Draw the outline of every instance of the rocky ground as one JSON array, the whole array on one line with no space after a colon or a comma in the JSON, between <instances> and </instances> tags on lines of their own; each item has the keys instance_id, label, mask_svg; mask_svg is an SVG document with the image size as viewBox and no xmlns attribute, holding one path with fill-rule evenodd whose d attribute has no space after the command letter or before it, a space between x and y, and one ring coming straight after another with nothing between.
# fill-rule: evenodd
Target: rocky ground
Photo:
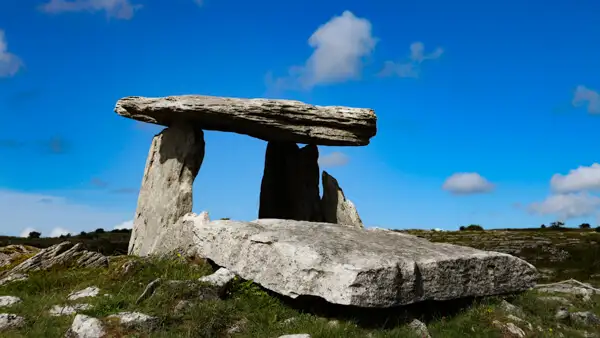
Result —
<instances>
[{"instance_id":1,"label":"rocky ground","mask_svg":"<svg viewBox=\"0 0 600 338\"><path fill-rule=\"evenodd\" d=\"M287 337L571 337L600 337L600 293L591 285L573 281L543 285L522 294L439 303L428 303L381 311L327 305L311 300L291 301L265 291L253 283L235 278L225 270L216 270L206 262L180 257L157 259L142 259L123 256L104 256L85 250L84 246L67 243L41 251L33 247L15 246L0 248L0 337ZM578 279L596 285L594 273L599 273L593 260L596 250L593 246L600 235L594 232L547 232L533 236L514 231L450 232L410 231L434 241L444 241L515 254L547 270L544 283L575 277L587 277ZM559 270L568 265L567 272Z\"/></svg>"}]
</instances>

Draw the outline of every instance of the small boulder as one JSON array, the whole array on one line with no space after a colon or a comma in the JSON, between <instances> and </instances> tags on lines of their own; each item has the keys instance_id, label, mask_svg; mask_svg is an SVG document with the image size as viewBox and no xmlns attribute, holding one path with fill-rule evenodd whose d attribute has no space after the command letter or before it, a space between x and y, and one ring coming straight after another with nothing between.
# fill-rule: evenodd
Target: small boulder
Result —
<instances>
[{"instance_id":1,"label":"small boulder","mask_svg":"<svg viewBox=\"0 0 600 338\"><path fill-rule=\"evenodd\" d=\"M129 328L138 327L146 328L151 328L155 327L158 323L158 318L141 313L137 312L121 312L116 314L107 316L108 319L117 319L121 325Z\"/></svg>"},{"instance_id":2,"label":"small boulder","mask_svg":"<svg viewBox=\"0 0 600 338\"><path fill-rule=\"evenodd\" d=\"M76 300L81 298L90 297L95 297L99 294L100 290L98 287L94 286L90 286L82 290L70 293L68 296L68 300Z\"/></svg>"},{"instance_id":3,"label":"small boulder","mask_svg":"<svg viewBox=\"0 0 600 338\"><path fill-rule=\"evenodd\" d=\"M586 312L578 312L572 313L570 314L570 318L572 321L582 325L595 326L600 325L600 318L595 314L589 311L584 311Z\"/></svg>"},{"instance_id":4,"label":"small boulder","mask_svg":"<svg viewBox=\"0 0 600 338\"><path fill-rule=\"evenodd\" d=\"M217 271L210 275L199 278L198 281L203 282L201 283L206 283L212 287L216 288L217 292L221 295L225 292L227 288L234 279L235 278L235 274L225 268L219 268Z\"/></svg>"},{"instance_id":5,"label":"small boulder","mask_svg":"<svg viewBox=\"0 0 600 338\"><path fill-rule=\"evenodd\" d=\"M22 327L25 323L25 319L22 317L14 314L2 313L0 315L0 332L7 330L14 329Z\"/></svg>"},{"instance_id":6,"label":"small boulder","mask_svg":"<svg viewBox=\"0 0 600 338\"><path fill-rule=\"evenodd\" d=\"M77 314L74 319L69 330L65 333L65 338L101 338L105 337L106 333L104 326L101 321L95 318L81 314Z\"/></svg>"},{"instance_id":7,"label":"small boulder","mask_svg":"<svg viewBox=\"0 0 600 338\"><path fill-rule=\"evenodd\" d=\"M11 296L0 296L0 307L8 307L16 304L21 302L21 300L19 297Z\"/></svg>"},{"instance_id":8,"label":"small boulder","mask_svg":"<svg viewBox=\"0 0 600 338\"><path fill-rule=\"evenodd\" d=\"M9 274L4 277L0 279L0 286L14 282L20 281L24 281L28 279L28 276L24 274L19 273L15 273L13 274Z\"/></svg>"},{"instance_id":9,"label":"small boulder","mask_svg":"<svg viewBox=\"0 0 600 338\"><path fill-rule=\"evenodd\" d=\"M76 314L77 312L91 309L93 307L89 304L82 303L84 304L77 304L61 306L59 305L55 305L49 310L49 314L52 316L66 316Z\"/></svg>"},{"instance_id":10,"label":"small boulder","mask_svg":"<svg viewBox=\"0 0 600 338\"><path fill-rule=\"evenodd\" d=\"M431 336L425 323L424 323L417 319L413 319L408 325L409 328L414 332L420 336L418 337L427 338L431 338Z\"/></svg>"}]
</instances>

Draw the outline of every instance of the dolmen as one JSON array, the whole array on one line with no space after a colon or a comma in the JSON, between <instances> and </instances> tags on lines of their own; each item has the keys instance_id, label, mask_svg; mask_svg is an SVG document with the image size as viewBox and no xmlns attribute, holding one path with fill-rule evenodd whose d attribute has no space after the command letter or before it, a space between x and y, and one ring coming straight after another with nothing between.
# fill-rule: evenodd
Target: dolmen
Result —
<instances>
[{"instance_id":1,"label":"dolmen","mask_svg":"<svg viewBox=\"0 0 600 338\"><path fill-rule=\"evenodd\" d=\"M377 117L372 109L335 106L315 106L297 101L283 100L230 98L194 95L158 98L126 97L117 102L115 112L121 116L167 127L153 138L146 163L129 246L129 254L142 256L166 254L176 252L204 257L245 279L251 280L270 290L289 297L310 296L320 297L331 303L367 307L391 307L429 300L442 300L518 292L534 287L538 274L534 266L514 256L443 243L433 243L415 236L379 229L365 229L355 206L346 196L335 178L318 167L319 146L366 146L376 134ZM192 186L204 159L204 129L249 135L267 142L258 216L256 221L210 220L207 211L197 215L192 212ZM319 193L319 177L322 181L323 195Z\"/></svg>"}]
</instances>

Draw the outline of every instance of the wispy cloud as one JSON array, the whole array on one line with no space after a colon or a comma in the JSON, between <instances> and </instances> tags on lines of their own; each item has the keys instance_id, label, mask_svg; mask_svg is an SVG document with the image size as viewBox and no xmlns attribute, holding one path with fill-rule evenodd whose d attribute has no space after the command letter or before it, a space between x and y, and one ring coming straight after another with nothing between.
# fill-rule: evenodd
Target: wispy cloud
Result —
<instances>
[{"instance_id":1,"label":"wispy cloud","mask_svg":"<svg viewBox=\"0 0 600 338\"><path fill-rule=\"evenodd\" d=\"M90 180L90 184L95 187L97 188L101 188L102 189L107 187L108 186L108 182L96 177L95 177Z\"/></svg>"},{"instance_id":2,"label":"wispy cloud","mask_svg":"<svg viewBox=\"0 0 600 338\"><path fill-rule=\"evenodd\" d=\"M576 87L573 98L572 102L573 106L577 107L582 106L586 106L588 112L592 114L600 114L600 94L596 91L588 88L582 85Z\"/></svg>"},{"instance_id":3,"label":"wispy cloud","mask_svg":"<svg viewBox=\"0 0 600 338\"><path fill-rule=\"evenodd\" d=\"M40 9L45 12L54 14L68 12L105 12L107 17L111 18L127 20L131 19L134 15L136 11L143 7L139 4L134 4L129 0L50 0L50 1L41 5Z\"/></svg>"},{"instance_id":4,"label":"wispy cloud","mask_svg":"<svg viewBox=\"0 0 600 338\"><path fill-rule=\"evenodd\" d=\"M11 77L17 74L18 71L23 67L23 63L20 58L13 54L8 51L8 46L4 30L0 30L0 77Z\"/></svg>"},{"instance_id":5,"label":"wispy cloud","mask_svg":"<svg viewBox=\"0 0 600 338\"><path fill-rule=\"evenodd\" d=\"M441 188L455 195L464 195L482 193L490 192L494 189L494 185L477 173L474 172L470 173L456 173L447 178Z\"/></svg>"},{"instance_id":6,"label":"wispy cloud","mask_svg":"<svg viewBox=\"0 0 600 338\"><path fill-rule=\"evenodd\" d=\"M428 54L425 53L425 48L423 42L415 42L410 45L410 54L406 60L401 62L387 61L384 64L383 68L378 75L383 76L393 76L413 78L417 78L420 76L422 63L428 60L432 60L440 58L445 51L439 47L432 52Z\"/></svg>"},{"instance_id":7,"label":"wispy cloud","mask_svg":"<svg viewBox=\"0 0 600 338\"><path fill-rule=\"evenodd\" d=\"M357 17L351 11L344 11L340 16L336 16L318 28L311 36L308 41L309 45L314 49L312 54L302 66L293 66L289 69L287 77L277 78L268 73L267 78L267 85L279 89L302 89L307 90L319 85L337 83L360 78L365 58L371 54L377 43L377 39L372 34L372 26L369 20Z\"/></svg>"}]
</instances>

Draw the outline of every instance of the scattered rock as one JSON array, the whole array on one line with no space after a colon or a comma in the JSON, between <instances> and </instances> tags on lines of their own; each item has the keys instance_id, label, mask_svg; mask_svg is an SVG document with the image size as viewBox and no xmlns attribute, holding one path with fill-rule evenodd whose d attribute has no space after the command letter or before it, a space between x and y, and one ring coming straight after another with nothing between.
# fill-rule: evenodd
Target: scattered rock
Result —
<instances>
[{"instance_id":1,"label":"scattered rock","mask_svg":"<svg viewBox=\"0 0 600 338\"><path fill-rule=\"evenodd\" d=\"M555 283L545 284L539 284L535 286L535 287L538 292L555 293L563 293L575 295L581 297L585 301L590 301L592 295L600 293L600 289L597 289L586 283L583 283L573 279L568 280Z\"/></svg>"},{"instance_id":2,"label":"scattered rock","mask_svg":"<svg viewBox=\"0 0 600 338\"><path fill-rule=\"evenodd\" d=\"M105 329L101 321L95 318L81 314L77 314L74 319L69 330L66 332L65 337L68 338L103 338L106 334Z\"/></svg>"},{"instance_id":3,"label":"scattered rock","mask_svg":"<svg viewBox=\"0 0 600 338\"><path fill-rule=\"evenodd\" d=\"M346 199L344 192L340 187L336 179L323 170L322 174L323 196L321 200L321 206L325 222L346 225L361 228L365 228L355 206L350 200Z\"/></svg>"},{"instance_id":4,"label":"scattered rock","mask_svg":"<svg viewBox=\"0 0 600 338\"><path fill-rule=\"evenodd\" d=\"M529 330L533 332L533 328L532 324L526 321L521 318L511 314L509 314L505 317L510 320L514 322L520 323L526 325Z\"/></svg>"},{"instance_id":5,"label":"scattered rock","mask_svg":"<svg viewBox=\"0 0 600 338\"><path fill-rule=\"evenodd\" d=\"M116 104L115 111L119 115L144 122L170 126L177 121L193 126L198 129L231 132L247 135L267 141L278 141L320 145L341 146L360 146L369 144L369 139L376 134L376 125L377 119L372 109L342 107L338 106L316 106L297 101L285 100L229 98L197 95L184 95L158 98L134 97L121 98Z\"/></svg>"},{"instance_id":6,"label":"scattered rock","mask_svg":"<svg viewBox=\"0 0 600 338\"><path fill-rule=\"evenodd\" d=\"M117 319L121 325L131 328L136 327L151 328L155 327L158 323L158 318L141 313L137 312L121 312L116 314L107 316L107 318L112 319Z\"/></svg>"},{"instance_id":7,"label":"scattered rock","mask_svg":"<svg viewBox=\"0 0 600 338\"><path fill-rule=\"evenodd\" d=\"M24 281L28 279L28 276L24 274L18 273L12 273L14 274L9 274L4 277L1 279L0 280L0 286L2 286L9 283L19 281Z\"/></svg>"},{"instance_id":8,"label":"scattered rock","mask_svg":"<svg viewBox=\"0 0 600 338\"><path fill-rule=\"evenodd\" d=\"M571 302L567 299L563 297L555 296L540 296L542 297L538 297L538 299L544 302L551 302L558 303L565 306L573 306Z\"/></svg>"},{"instance_id":9,"label":"scattered rock","mask_svg":"<svg viewBox=\"0 0 600 338\"><path fill-rule=\"evenodd\" d=\"M0 307L8 307L16 304L21 302L21 300L19 297L11 296L0 296Z\"/></svg>"},{"instance_id":10,"label":"scattered rock","mask_svg":"<svg viewBox=\"0 0 600 338\"><path fill-rule=\"evenodd\" d=\"M147 159L132 230L128 251L130 255L146 256L152 254L167 254L184 248L191 238L178 222L182 216L192 211L192 186L203 162L205 147L203 132L188 125L178 124L165 129L153 138Z\"/></svg>"},{"instance_id":11,"label":"scattered rock","mask_svg":"<svg viewBox=\"0 0 600 338\"><path fill-rule=\"evenodd\" d=\"M224 268L219 268L217 271L210 275L199 278L199 282L205 283L217 289L217 291L221 296L225 292L227 288L235 278L235 274L228 270Z\"/></svg>"},{"instance_id":12,"label":"scattered rock","mask_svg":"<svg viewBox=\"0 0 600 338\"><path fill-rule=\"evenodd\" d=\"M23 317L13 314L4 313L0 313L0 332L7 330L14 329L22 327L25 323L25 319Z\"/></svg>"},{"instance_id":13,"label":"scattered rock","mask_svg":"<svg viewBox=\"0 0 600 338\"><path fill-rule=\"evenodd\" d=\"M526 334L523 330L513 323L508 323L504 324L498 321L499 320L493 320L492 324L503 331L508 334L510 334L510 337L522 338L526 336Z\"/></svg>"},{"instance_id":14,"label":"scattered rock","mask_svg":"<svg viewBox=\"0 0 600 338\"><path fill-rule=\"evenodd\" d=\"M82 304L64 305L66 306L54 305L49 311L49 312L51 316L64 316L76 314L77 312L91 309L93 307L89 304L83 303Z\"/></svg>"},{"instance_id":15,"label":"scattered rock","mask_svg":"<svg viewBox=\"0 0 600 338\"><path fill-rule=\"evenodd\" d=\"M5 267L10 265L19 258L24 255L28 255L39 251L39 249L30 246L20 245L8 245L0 248L0 268Z\"/></svg>"},{"instance_id":16,"label":"scattered rock","mask_svg":"<svg viewBox=\"0 0 600 338\"><path fill-rule=\"evenodd\" d=\"M58 266L69 266L81 268L88 267L108 267L108 258L100 253L85 250L82 243L73 244L70 242L66 241L41 250L36 254L10 270L9 274L20 273L24 273L32 271L46 270Z\"/></svg>"},{"instance_id":17,"label":"scattered rock","mask_svg":"<svg viewBox=\"0 0 600 338\"><path fill-rule=\"evenodd\" d=\"M408 324L408 327L421 337L424 338L431 338L431 336L425 323L421 322L420 320L414 319Z\"/></svg>"},{"instance_id":18,"label":"scattered rock","mask_svg":"<svg viewBox=\"0 0 600 338\"><path fill-rule=\"evenodd\" d=\"M555 319L560 320L565 320L569 318L569 312L566 308L562 307L558 309L555 315Z\"/></svg>"},{"instance_id":19,"label":"scattered rock","mask_svg":"<svg viewBox=\"0 0 600 338\"><path fill-rule=\"evenodd\" d=\"M229 328L227 329L227 333L230 334L234 334L242 332L246 326L248 321L246 318L242 318L235 323Z\"/></svg>"},{"instance_id":20,"label":"scattered rock","mask_svg":"<svg viewBox=\"0 0 600 338\"><path fill-rule=\"evenodd\" d=\"M574 322L585 325L594 326L600 325L600 318L595 314L589 311L584 311L586 312L579 312L571 313L570 315L570 319Z\"/></svg>"},{"instance_id":21,"label":"scattered rock","mask_svg":"<svg viewBox=\"0 0 600 338\"><path fill-rule=\"evenodd\" d=\"M138 298L135 303L138 304L145 300L153 295L156 289L160 284L162 281L159 277L151 282L147 285L142 293Z\"/></svg>"},{"instance_id":22,"label":"scattered rock","mask_svg":"<svg viewBox=\"0 0 600 338\"><path fill-rule=\"evenodd\" d=\"M70 293L68 296L68 300L76 300L81 298L90 297L95 297L99 294L100 290L98 287L94 286L90 286L82 290Z\"/></svg>"},{"instance_id":23,"label":"scattered rock","mask_svg":"<svg viewBox=\"0 0 600 338\"><path fill-rule=\"evenodd\" d=\"M245 222L218 220L194 228L194 236L200 256L208 258L246 280L251 280L277 293L294 298L302 295L319 296L331 303L369 307L386 307L407 304L427 300L445 300L474 296L482 296L523 291L533 286L537 277L536 269L529 263L510 255L442 243L433 243L415 236L393 232L375 231L333 224L271 219L262 219L255 222ZM269 262L269 269L264 269L264 262Z\"/></svg>"}]
</instances>

